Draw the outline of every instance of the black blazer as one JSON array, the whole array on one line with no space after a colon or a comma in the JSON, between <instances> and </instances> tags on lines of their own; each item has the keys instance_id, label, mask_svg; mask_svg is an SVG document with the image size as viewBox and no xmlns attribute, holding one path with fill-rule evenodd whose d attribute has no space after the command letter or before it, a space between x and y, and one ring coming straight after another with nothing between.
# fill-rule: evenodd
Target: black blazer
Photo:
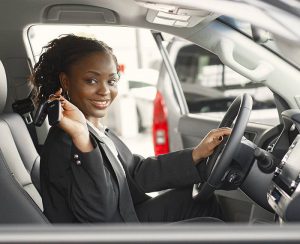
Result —
<instances>
[{"instance_id":1,"label":"black blazer","mask_svg":"<svg viewBox=\"0 0 300 244\"><path fill-rule=\"evenodd\" d=\"M51 222L122 222L120 215L118 204L118 200L119 192L115 174L106 156L102 146L103 141L98 137L96 132L90 126L89 129L94 146L94 151L87 153L82 153L74 146L71 139L63 130L58 127L52 127L47 137L41 157L40 177L41 185L41 193L43 201L45 214ZM145 159L141 156L132 154L128 148L114 133L109 130L108 135L114 143L119 154L119 158L124 168L134 206L150 198L144 193L190 185L200 181L200 177L196 168L192 163L192 150L188 149L163 155L156 157L150 157Z\"/></svg>"}]
</instances>

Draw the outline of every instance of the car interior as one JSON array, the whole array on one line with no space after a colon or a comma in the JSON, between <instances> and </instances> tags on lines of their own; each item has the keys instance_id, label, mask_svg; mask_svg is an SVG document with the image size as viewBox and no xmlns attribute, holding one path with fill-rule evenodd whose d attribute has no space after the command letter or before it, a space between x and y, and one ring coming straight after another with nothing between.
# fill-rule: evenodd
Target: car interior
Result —
<instances>
[{"instance_id":1,"label":"car interior","mask_svg":"<svg viewBox=\"0 0 300 244\"><path fill-rule=\"evenodd\" d=\"M173 106L176 101L176 97L169 94L168 72L164 66L160 73L162 78L159 81L159 90L162 93L168 108L168 122L170 126L169 134L170 138L170 146L173 150L195 146L199 140L199 138L203 138L209 131L219 126L220 122L220 118L216 117L211 117L206 113L199 113L199 108L207 103L212 107L219 102L225 108L226 106L225 101L229 101L232 97L226 97L222 98L221 91L215 90L211 91L211 87L205 87L201 96L195 92L195 85L189 90L182 85L183 94L187 103L188 111L184 115L178 112L178 106ZM264 209L270 210L265 194L268 190L269 183L272 177L272 174L263 174L256 164L253 164L252 168L244 182L244 184L248 190L227 191L220 190L215 192L225 209L227 221L239 222L240 221L249 221L250 223L261 222L274 222L274 215ZM283 125L279 123L279 119L273 124L263 123L259 122L260 118L265 121L269 120L266 110L259 111L257 104L253 102L252 115L256 112L258 116L257 118L250 120L244 132L245 137L256 144L259 148L267 149L271 142L279 136ZM272 115L274 118L283 111L289 108L275 93L274 101L282 111L272 110ZM258 179L266 182L261 182L260 187L264 187L264 191L259 192L251 187L257 186ZM172 56L172 48L178 50L182 50L182 44L176 43L171 48L170 53ZM220 106L218 106L219 111L226 111ZM196 50L193 48L193 55L196 56ZM175 62L175 69L178 64L177 58ZM219 34L211 35L215 39ZM196 98L191 98L189 94L193 94ZM252 60L260 60L256 56ZM208 45L214 40L210 39ZM253 40L243 39L247 42ZM209 99L203 98L203 96L209 97ZM256 53L261 53L258 49ZM178 130L173 130L174 126ZM223 112L220 117L223 118ZM206 33L205 38L209 34ZM242 43L240 39L238 43ZM176 73L180 73L179 69ZM245 43L246 47L249 44ZM260 192L263 195L259 196ZM229 36L229 29L227 33Z\"/></svg>"},{"instance_id":2,"label":"car interior","mask_svg":"<svg viewBox=\"0 0 300 244\"><path fill-rule=\"evenodd\" d=\"M232 223L261 224L265 223L277 225L300 221L299 203L300 197L298 185L300 181L300 167L297 163L299 159L300 145L298 144L300 127L300 67L289 59L254 40L222 20L220 12L212 10L204 4L202 9L187 1L187 5L155 1L131 0L118 1L94 0L87 1L77 0L44 1L30 0L13 0L0 2L0 122L0 224L51 224L43 214L43 205L39 190L39 154L50 125L46 123L40 128L34 127L30 121L33 111L27 111L26 102L30 96L32 88L27 81L35 61L28 38L28 28L33 25L81 25L126 26L153 30L153 35L165 62L160 70L157 86L157 90L162 96L168 112L167 120L170 151L193 147L201 141L209 131L220 126L228 126L233 128L234 134L210 160L214 162L206 184L194 186L195 193L194 198L200 200L213 192L217 195L228 222ZM248 122L252 108L252 99L250 95L240 94L235 101L232 97L219 98L213 105L205 105L209 101L196 100L191 93L188 100L175 72L181 62L172 53L172 48L180 49L174 45L167 50L162 44L161 33L168 33L184 39L216 55L221 62L250 81L265 85L272 93L275 102L270 106L276 109L279 123L274 125L252 122ZM224 103L231 105L224 118L211 117L200 110L198 106L211 106L211 111L218 111L219 107L224 107ZM279 36L284 32L289 39L288 31L281 30L273 32ZM169 59L163 56L167 52L171 53ZM266 22L261 25L270 30ZM213 97L219 97L216 92Z\"/></svg>"}]
</instances>

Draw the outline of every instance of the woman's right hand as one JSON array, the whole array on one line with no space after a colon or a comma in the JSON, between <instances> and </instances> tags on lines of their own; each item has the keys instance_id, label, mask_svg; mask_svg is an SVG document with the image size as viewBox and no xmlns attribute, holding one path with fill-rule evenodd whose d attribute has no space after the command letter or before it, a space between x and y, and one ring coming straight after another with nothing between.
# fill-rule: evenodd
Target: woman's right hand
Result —
<instances>
[{"instance_id":1,"label":"woman's right hand","mask_svg":"<svg viewBox=\"0 0 300 244\"><path fill-rule=\"evenodd\" d=\"M93 146L91 142L85 116L83 114L78 108L62 96L62 89L60 89L48 100L59 100L61 104L61 118L58 126L64 130L72 139L77 148L83 152L88 152L93 150Z\"/></svg>"}]
</instances>

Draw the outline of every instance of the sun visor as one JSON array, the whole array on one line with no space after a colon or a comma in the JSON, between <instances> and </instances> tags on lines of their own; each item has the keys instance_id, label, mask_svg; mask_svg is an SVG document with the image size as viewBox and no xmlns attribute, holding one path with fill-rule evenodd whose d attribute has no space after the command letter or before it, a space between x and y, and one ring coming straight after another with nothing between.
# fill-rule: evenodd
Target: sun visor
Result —
<instances>
[{"instance_id":1,"label":"sun visor","mask_svg":"<svg viewBox=\"0 0 300 244\"><path fill-rule=\"evenodd\" d=\"M44 13L43 18L44 22L49 23L70 23L74 24L78 23L79 24L107 24L111 25L118 24L118 15L113 11L109 9L93 6L85 5L63 4L58 5L53 5L47 8Z\"/></svg>"}]
</instances>

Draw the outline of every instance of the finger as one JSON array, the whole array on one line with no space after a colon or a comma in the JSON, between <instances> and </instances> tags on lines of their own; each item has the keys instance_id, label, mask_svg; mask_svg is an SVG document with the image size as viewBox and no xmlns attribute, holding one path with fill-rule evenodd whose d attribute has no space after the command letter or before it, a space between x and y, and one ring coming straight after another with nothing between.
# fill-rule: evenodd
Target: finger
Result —
<instances>
[{"instance_id":1,"label":"finger","mask_svg":"<svg viewBox=\"0 0 300 244\"><path fill-rule=\"evenodd\" d=\"M48 101L52 101L56 99L56 98L55 94L51 94L50 96L49 94Z\"/></svg>"},{"instance_id":2,"label":"finger","mask_svg":"<svg viewBox=\"0 0 300 244\"><path fill-rule=\"evenodd\" d=\"M59 90L55 92L56 97L57 96L60 96L62 93L62 88L59 88Z\"/></svg>"},{"instance_id":3,"label":"finger","mask_svg":"<svg viewBox=\"0 0 300 244\"><path fill-rule=\"evenodd\" d=\"M214 129L209 132L209 134L214 135L216 133L229 133L233 130L230 128L226 127L222 127L220 128Z\"/></svg>"},{"instance_id":4,"label":"finger","mask_svg":"<svg viewBox=\"0 0 300 244\"><path fill-rule=\"evenodd\" d=\"M231 128L230 130L226 130L222 131L223 133L222 137L223 136L227 136L231 134L232 132Z\"/></svg>"},{"instance_id":5,"label":"finger","mask_svg":"<svg viewBox=\"0 0 300 244\"><path fill-rule=\"evenodd\" d=\"M222 136L217 136L213 137L213 141L212 139L214 145L218 145L223 141L224 137L221 135Z\"/></svg>"},{"instance_id":6,"label":"finger","mask_svg":"<svg viewBox=\"0 0 300 244\"><path fill-rule=\"evenodd\" d=\"M219 136L218 140L221 142L223 141L224 137L223 136Z\"/></svg>"},{"instance_id":7,"label":"finger","mask_svg":"<svg viewBox=\"0 0 300 244\"><path fill-rule=\"evenodd\" d=\"M54 94L51 94L49 97L48 101L51 102L55 100L59 100L61 104L65 104L65 101L67 101L63 96Z\"/></svg>"},{"instance_id":8,"label":"finger","mask_svg":"<svg viewBox=\"0 0 300 244\"><path fill-rule=\"evenodd\" d=\"M226 127L223 127L216 129L216 131L232 131L232 128Z\"/></svg>"},{"instance_id":9,"label":"finger","mask_svg":"<svg viewBox=\"0 0 300 244\"><path fill-rule=\"evenodd\" d=\"M219 138L220 136L225 137L223 136L227 136L231 134L232 130L219 130L215 132L211 135L215 138Z\"/></svg>"},{"instance_id":10,"label":"finger","mask_svg":"<svg viewBox=\"0 0 300 244\"><path fill-rule=\"evenodd\" d=\"M218 131L232 131L232 128L226 127L222 127L217 130Z\"/></svg>"},{"instance_id":11,"label":"finger","mask_svg":"<svg viewBox=\"0 0 300 244\"><path fill-rule=\"evenodd\" d=\"M215 145L219 145L224 139L224 136L227 136L231 134L231 131L219 131L219 132L214 134L213 137L213 141Z\"/></svg>"},{"instance_id":12,"label":"finger","mask_svg":"<svg viewBox=\"0 0 300 244\"><path fill-rule=\"evenodd\" d=\"M72 110L77 109L77 107L65 98L62 96L61 95L59 99L61 103L61 104L65 111L66 110Z\"/></svg>"},{"instance_id":13,"label":"finger","mask_svg":"<svg viewBox=\"0 0 300 244\"><path fill-rule=\"evenodd\" d=\"M53 94L49 95L48 100L50 101L57 100L55 99L60 100L61 95L62 93L62 89L61 88Z\"/></svg>"}]
</instances>

